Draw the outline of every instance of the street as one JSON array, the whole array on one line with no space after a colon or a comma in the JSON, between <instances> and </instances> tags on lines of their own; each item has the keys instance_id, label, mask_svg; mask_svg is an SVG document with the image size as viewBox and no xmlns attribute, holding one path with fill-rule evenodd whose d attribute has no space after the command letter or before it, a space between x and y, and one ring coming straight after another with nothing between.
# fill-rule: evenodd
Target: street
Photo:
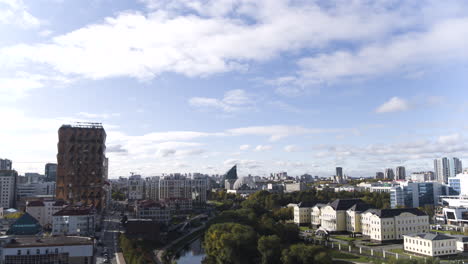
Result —
<instances>
[{"instance_id":1,"label":"street","mask_svg":"<svg viewBox=\"0 0 468 264\"><path fill-rule=\"evenodd\" d=\"M116 264L115 254L118 248L118 234L121 230L120 223L120 217L117 212L113 214L109 213L105 216L104 220L101 233L99 240L99 244L97 248L97 253L96 264L107 263L111 263ZM106 252L109 257L110 262L105 262L108 257L104 256Z\"/></svg>"}]
</instances>

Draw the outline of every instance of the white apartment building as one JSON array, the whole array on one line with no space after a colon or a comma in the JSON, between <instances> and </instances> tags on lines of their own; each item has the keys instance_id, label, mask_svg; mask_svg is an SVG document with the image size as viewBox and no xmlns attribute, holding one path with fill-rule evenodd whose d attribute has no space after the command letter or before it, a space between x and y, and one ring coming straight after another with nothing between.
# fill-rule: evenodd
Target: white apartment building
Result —
<instances>
[{"instance_id":1,"label":"white apartment building","mask_svg":"<svg viewBox=\"0 0 468 264\"><path fill-rule=\"evenodd\" d=\"M320 216L321 224L320 222L321 228L329 232L342 232L348 230L347 219L348 219L347 210L356 205L359 207L358 212L362 207L369 206L359 199L337 199L329 204L321 208ZM355 227L351 230L356 230L360 228ZM351 217L351 214L348 216Z\"/></svg>"},{"instance_id":2,"label":"white apartment building","mask_svg":"<svg viewBox=\"0 0 468 264\"><path fill-rule=\"evenodd\" d=\"M314 203L305 202L301 202L297 204L296 204L293 209L294 213L294 223L300 225L310 225L311 223L311 216L312 208L314 207Z\"/></svg>"},{"instance_id":3,"label":"white apartment building","mask_svg":"<svg viewBox=\"0 0 468 264\"><path fill-rule=\"evenodd\" d=\"M17 179L18 175L16 171L12 170L2 170L4 171L0 171L0 207L7 208L13 208L15 207L16 195L16 191Z\"/></svg>"},{"instance_id":4,"label":"white apartment building","mask_svg":"<svg viewBox=\"0 0 468 264\"><path fill-rule=\"evenodd\" d=\"M95 232L96 222L96 212L93 206L68 206L53 215L52 235L67 235L90 236L94 236Z\"/></svg>"},{"instance_id":5,"label":"white apartment building","mask_svg":"<svg viewBox=\"0 0 468 264\"><path fill-rule=\"evenodd\" d=\"M354 234L357 233L362 233L362 224L361 217L362 213L371 208L372 206L368 204L364 203L357 203L351 207L347 210L346 211L346 231Z\"/></svg>"},{"instance_id":6,"label":"white apartment building","mask_svg":"<svg viewBox=\"0 0 468 264\"><path fill-rule=\"evenodd\" d=\"M202 175L193 175L192 184L192 197L193 203L197 206L203 206L206 204L208 184L208 179L206 176Z\"/></svg>"},{"instance_id":7,"label":"white apartment building","mask_svg":"<svg viewBox=\"0 0 468 264\"><path fill-rule=\"evenodd\" d=\"M403 235L428 232L429 230L429 217L422 211L416 208L404 208L402 209L370 209L361 214L361 218L362 232L363 236L368 237L374 241L382 241L399 240L403 239Z\"/></svg>"},{"instance_id":8,"label":"white apartment building","mask_svg":"<svg viewBox=\"0 0 468 264\"><path fill-rule=\"evenodd\" d=\"M87 264L91 264L96 263L94 256L94 239L86 237L69 237L65 236L49 237L23 236L8 236L4 237L0 237L0 263L10 264L17 263L67 263L76 264L80 263Z\"/></svg>"},{"instance_id":9,"label":"white apartment building","mask_svg":"<svg viewBox=\"0 0 468 264\"><path fill-rule=\"evenodd\" d=\"M175 175L166 176L159 181L159 200L165 200L171 198L179 198L192 199L192 191L191 180L180 174L173 174Z\"/></svg>"},{"instance_id":10,"label":"white apartment building","mask_svg":"<svg viewBox=\"0 0 468 264\"><path fill-rule=\"evenodd\" d=\"M321 224L321 209L328 204L318 203L311 209L311 223L313 227L319 227Z\"/></svg>"},{"instance_id":11,"label":"white apartment building","mask_svg":"<svg viewBox=\"0 0 468 264\"><path fill-rule=\"evenodd\" d=\"M407 251L423 255L434 257L450 255L457 254L457 239L453 237L444 234L436 233L420 233L418 234L414 234L404 235L404 250Z\"/></svg>"},{"instance_id":12,"label":"white apartment building","mask_svg":"<svg viewBox=\"0 0 468 264\"><path fill-rule=\"evenodd\" d=\"M145 183L143 179L142 179L140 175L133 175L129 177L128 182L128 189L127 198L130 200L140 200L144 198L144 189Z\"/></svg>"},{"instance_id":13,"label":"white apartment building","mask_svg":"<svg viewBox=\"0 0 468 264\"><path fill-rule=\"evenodd\" d=\"M38 200L34 201L28 201L26 205L26 212L38 220L42 227L48 228L52 228L53 219L53 215L61 210L65 207L65 202L60 200L59 201L51 200Z\"/></svg>"},{"instance_id":14,"label":"white apartment building","mask_svg":"<svg viewBox=\"0 0 468 264\"><path fill-rule=\"evenodd\" d=\"M159 184L160 178L159 176L155 176L153 177L147 177L145 180L145 195L144 199L156 201L160 200L159 199Z\"/></svg>"},{"instance_id":15,"label":"white apartment building","mask_svg":"<svg viewBox=\"0 0 468 264\"><path fill-rule=\"evenodd\" d=\"M157 222L168 224L171 218L171 209L165 205L161 203L150 200L145 200L140 202L139 202L137 206L135 208L135 213L137 218L140 219L151 219Z\"/></svg>"}]
</instances>

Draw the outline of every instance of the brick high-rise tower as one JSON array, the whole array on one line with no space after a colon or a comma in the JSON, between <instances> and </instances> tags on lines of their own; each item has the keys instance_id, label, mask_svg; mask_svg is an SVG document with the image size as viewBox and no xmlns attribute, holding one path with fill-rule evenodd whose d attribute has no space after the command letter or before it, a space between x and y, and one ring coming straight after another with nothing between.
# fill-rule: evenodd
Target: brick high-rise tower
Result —
<instances>
[{"instance_id":1,"label":"brick high-rise tower","mask_svg":"<svg viewBox=\"0 0 468 264\"><path fill-rule=\"evenodd\" d=\"M106 166L105 147L106 134L104 129L100 123L78 123L75 125L64 125L58 130L59 138L57 160L56 198L65 200L71 203L93 204L96 208L100 209L104 206L105 196L103 186L106 179Z\"/></svg>"}]
</instances>

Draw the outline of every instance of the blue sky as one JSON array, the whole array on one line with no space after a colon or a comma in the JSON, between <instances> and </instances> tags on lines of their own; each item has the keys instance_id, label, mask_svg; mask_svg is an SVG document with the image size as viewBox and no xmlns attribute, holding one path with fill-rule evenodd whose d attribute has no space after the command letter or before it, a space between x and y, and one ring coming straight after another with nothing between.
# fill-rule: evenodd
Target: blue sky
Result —
<instances>
[{"instance_id":1,"label":"blue sky","mask_svg":"<svg viewBox=\"0 0 468 264\"><path fill-rule=\"evenodd\" d=\"M462 1L334 0L330 1L272 0L142 0L138 1L82 0L0 0L0 111L2 118L0 130L0 158L10 158L19 172L43 171L44 162L55 162L58 127L62 124L83 121L102 122L106 129L111 178L135 172L148 176L174 172L224 173L232 164L238 164L241 174L265 175L272 172L287 171L294 176L304 173L325 176L333 175L334 166L342 166L350 176L371 176L387 167L406 166L408 171L432 170L432 158L455 155L467 162L468 62L468 2Z\"/></svg>"}]
</instances>

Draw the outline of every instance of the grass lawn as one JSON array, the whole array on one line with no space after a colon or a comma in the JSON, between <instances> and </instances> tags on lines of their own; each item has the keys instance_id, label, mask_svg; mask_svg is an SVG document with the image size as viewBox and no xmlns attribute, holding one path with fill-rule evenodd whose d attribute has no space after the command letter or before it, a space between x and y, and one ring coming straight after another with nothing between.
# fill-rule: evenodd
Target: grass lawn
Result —
<instances>
[{"instance_id":1,"label":"grass lawn","mask_svg":"<svg viewBox=\"0 0 468 264\"><path fill-rule=\"evenodd\" d=\"M311 230L311 228L306 226L299 226L299 229L302 231Z\"/></svg>"},{"instance_id":2,"label":"grass lawn","mask_svg":"<svg viewBox=\"0 0 468 264\"><path fill-rule=\"evenodd\" d=\"M410 252L407 252L403 249L391 249L390 252L396 253L404 255L416 257L420 258L424 258L425 257L421 256L409 253Z\"/></svg>"},{"instance_id":3,"label":"grass lawn","mask_svg":"<svg viewBox=\"0 0 468 264\"><path fill-rule=\"evenodd\" d=\"M355 255L342 252L333 250L331 250L330 253L331 257L335 259L340 259L347 260L355 262L361 262L368 263L373 261L373 259L365 256L357 256Z\"/></svg>"},{"instance_id":4,"label":"grass lawn","mask_svg":"<svg viewBox=\"0 0 468 264\"><path fill-rule=\"evenodd\" d=\"M332 236L332 238L340 240L349 241L353 241L357 240L357 238L353 238L348 236Z\"/></svg>"},{"instance_id":5,"label":"grass lawn","mask_svg":"<svg viewBox=\"0 0 468 264\"><path fill-rule=\"evenodd\" d=\"M443 233L447 234L456 235L464 235L463 232L454 231L442 230L430 230L433 232Z\"/></svg>"}]
</instances>

